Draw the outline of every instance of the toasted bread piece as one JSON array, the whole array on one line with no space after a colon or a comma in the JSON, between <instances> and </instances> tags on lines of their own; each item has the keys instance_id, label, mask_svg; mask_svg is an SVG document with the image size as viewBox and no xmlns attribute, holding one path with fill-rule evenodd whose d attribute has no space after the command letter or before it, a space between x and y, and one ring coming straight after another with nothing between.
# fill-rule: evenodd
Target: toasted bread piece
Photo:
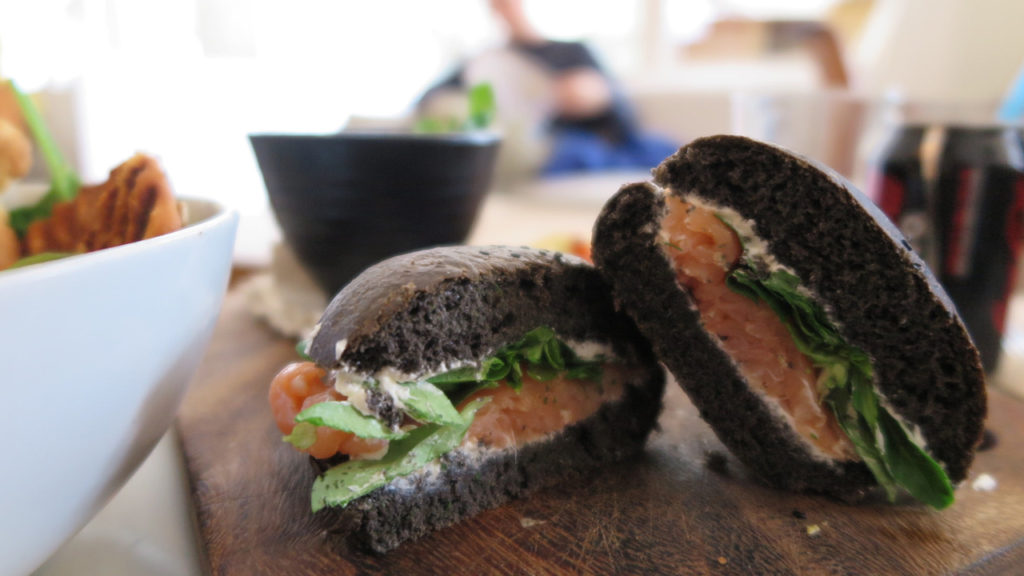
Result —
<instances>
[{"instance_id":1,"label":"toasted bread piece","mask_svg":"<svg viewBox=\"0 0 1024 576\"><path fill-rule=\"evenodd\" d=\"M158 236L181 228L183 224L177 204L166 177L155 159L141 154L137 154L113 170L108 181L97 186L82 187L74 200L56 204L49 218L31 223L23 240L28 255L46 252L90 252Z\"/></svg>"}]
</instances>

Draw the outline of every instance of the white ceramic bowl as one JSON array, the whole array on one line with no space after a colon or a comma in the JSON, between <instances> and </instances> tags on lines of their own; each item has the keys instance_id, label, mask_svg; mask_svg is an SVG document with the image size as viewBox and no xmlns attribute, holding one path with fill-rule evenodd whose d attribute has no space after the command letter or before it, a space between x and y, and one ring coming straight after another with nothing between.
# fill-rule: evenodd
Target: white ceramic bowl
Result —
<instances>
[{"instance_id":1,"label":"white ceramic bowl","mask_svg":"<svg viewBox=\"0 0 1024 576\"><path fill-rule=\"evenodd\" d=\"M238 214L206 201L187 200L189 225L174 233L115 248L0 273L0 398L3 404L0 433L0 574L24 574L34 569L87 522L124 483L167 430L211 336L228 282Z\"/></svg>"}]
</instances>

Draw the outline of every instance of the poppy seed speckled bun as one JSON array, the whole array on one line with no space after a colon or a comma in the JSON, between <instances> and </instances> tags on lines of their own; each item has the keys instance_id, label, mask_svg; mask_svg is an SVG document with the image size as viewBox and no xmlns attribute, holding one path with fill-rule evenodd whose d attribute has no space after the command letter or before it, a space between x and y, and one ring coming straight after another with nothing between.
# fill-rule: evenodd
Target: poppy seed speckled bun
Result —
<instances>
[{"instance_id":1,"label":"poppy seed speckled bun","mask_svg":"<svg viewBox=\"0 0 1024 576\"><path fill-rule=\"evenodd\" d=\"M331 532L342 533L357 546L384 553L399 544L547 486L589 473L641 451L660 411L665 377L648 344L629 317L615 310L608 285L593 266L577 258L558 253L526 248L460 246L425 250L391 258L369 268L342 290L329 305L310 347L310 355L320 366L368 375L393 369L415 377L477 362L544 325L566 341L608 344L619 360L631 366L621 397L600 407L597 412L542 439L505 449L481 453L465 445L440 457L439 466L398 479L355 500L343 508L323 508L316 515ZM375 408L387 420L386 406Z\"/></svg>"},{"instance_id":2,"label":"poppy seed speckled bun","mask_svg":"<svg viewBox=\"0 0 1024 576\"><path fill-rule=\"evenodd\" d=\"M594 229L593 253L596 264L613 285L615 297L631 315L724 444L767 483L787 489L826 493L846 499L858 498L876 481L863 463L815 458L805 443L742 377L734 361L704 328L692 297L680 284L658 235L667 210L666 195L691 197L706 205L730 208L749 223L779 264L793 271L815 302L822 306L847 342L867 352L873 364L875 386L886 405L908 425L921 431L928 453L942 465L953 483L964 480L982 430L985 411L984 379L977 353L946 294L900 234L868 199L830 170L780 148L740 137L720 136L699 139L684 147L654 170L654 183L626 185L606 204Z\"/></svg>"}]
</instances>

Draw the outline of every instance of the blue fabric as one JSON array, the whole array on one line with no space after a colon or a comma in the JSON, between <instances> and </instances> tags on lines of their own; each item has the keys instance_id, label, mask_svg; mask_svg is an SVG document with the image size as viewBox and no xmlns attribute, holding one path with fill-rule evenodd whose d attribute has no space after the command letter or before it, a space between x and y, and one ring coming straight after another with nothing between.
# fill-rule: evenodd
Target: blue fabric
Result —
<instances>
[{"instance_id":1,"label":"blue fabric","mask_svg":"<svg viewBox=\"0 0 1024 576\"><path fill-rule=\"evenodd\" d=\"M1009 92L1005 98L999 111L999 120L1005 122L1016 122L1024 120L1024 68L1022 68L1010 88Z\"/></svg>"},{"instance_id":2,"label":"blue fabric","mask_svg":"<svg viewBox=\"0 0 1024 576\"><path fill-rule=\"evenodd\" d=\"M555 134L551 154L541 173L545 175L562 174L572 172L635 168L648 169L653 168L678 149L678 145L666 139L646 134L634 134L620 142L610 142L591 132L580 130L560 130Z\"/></svg>"}]
</instances>

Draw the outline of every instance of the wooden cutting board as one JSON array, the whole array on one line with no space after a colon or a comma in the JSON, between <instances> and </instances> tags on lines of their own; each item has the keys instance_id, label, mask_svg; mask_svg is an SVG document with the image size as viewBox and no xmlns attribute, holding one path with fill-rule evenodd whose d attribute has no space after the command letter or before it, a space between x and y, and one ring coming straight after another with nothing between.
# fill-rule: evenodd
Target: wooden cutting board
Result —
<instances>
[{"instance_id":1,"label":"wooden cutting board","mask_svg":"<svg viewBox=\"0 0 1024 576\"><path fill-rule=\"evenodd\" d=\"M312 521L308 510L312 471L305 457L282 444L265 399L269 383L279 368L296 357L291 343L249 316L239 293L228 296L208 354L181 409L177 424L190 482L198 535L210 573L219 575L294 574L688 574L1024 574L1024 403L996 391L990 393L989 427L997 436L996 446L978 455L971 477L957 492L957 503L942 513L911 504L890 505L881 501L852 507L820 497L788 494L759 486L724 450L677 386L670 385L659 427L641 456L574 484L547 490L404 545L384 558L348 551L326 536ZM974 491L970 481L983 472L999 483L994 491Z\"/></svg>"}]
</instances>

